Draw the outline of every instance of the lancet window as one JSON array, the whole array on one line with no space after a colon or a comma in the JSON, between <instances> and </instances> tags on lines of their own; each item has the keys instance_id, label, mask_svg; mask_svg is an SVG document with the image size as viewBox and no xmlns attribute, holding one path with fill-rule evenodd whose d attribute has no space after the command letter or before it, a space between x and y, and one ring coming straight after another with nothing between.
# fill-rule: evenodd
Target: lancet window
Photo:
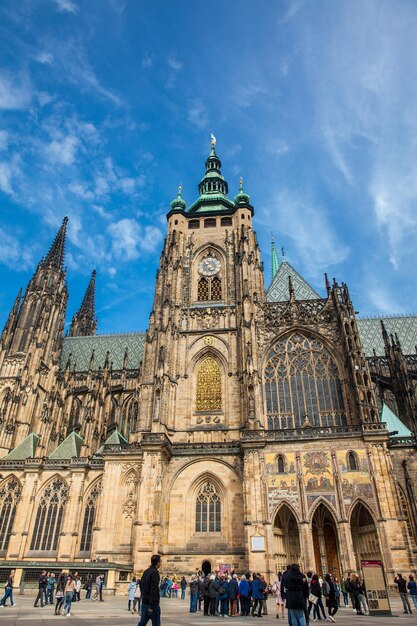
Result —
<instances>
[{"instance_id":1,"label":"lancet window","mask_svg":"<svg viewBox=\"0 0 417 626\"><path fill-rule=\"evenodd\" d=\"M61 529L63 515L68 496L68 489L66 485L60 478L57 478L47 486L42 494L37 512L34 529L32 537L30 549L37 551L56 551L57 549L59 536Z\"/></svg>"},{"instance_id":2,"label":"lancet window","mask_svg":"<svg viewBox=\"0 0 417 626\"><path fill-rule=\"evenodd\" d=\"M220 496L215 487L212 483L206 482L201 488L197 496L196 503L196 522L195 526L196 532L206 533L211 532L221 532L221 501Z\"/></svg>"},{"instance_id":3,"label":"lancet window","mask_svg":"<svg viewBox=\"0 0 417 626\"><path fill-rule=\"evenodd\" d=\"M4 394L1 402L0 413L0 420L5 420L7 416L9 405L11 401L12 398L10 390L7 390Z\"/></svg>"},{"instance_id":4,"label":"lancet window","mask_svg":"<svg viewBox=\"0 0 417 626\"><path fill-rule=\"evenodd\" d=\"M80 550L82 552L89 552L91 549L93 529L97 506L97 501L102 489L101 483L97 483L89 493L84 514L82 531L81 535Z\"/></svg>"},{"instance_id":5,"label":"lancet window","mask_svg":"<svg viewBox=\"0 0 417 626\"><path fill-rule=\"evenodd\" d=\"M78 398L74 397L72 400L71 409L69 419L68 430L75 429L79 425L81 412L81 402Z\"/></svg>"},{"instance_id":6,"label":"lancet window","mask_svg":"<svg viewBox=\"0 0 417 626\"><path fill-rule=\"evenodd\" d=\"M276 343L270 351L264 372L265 378L265 394L269 429L283 429L307 426L337 426L346 424L346 416L341 384L337 366L328 350L318 339L295 333Z\"/></svg>"},{"instance_id":7,"label":"lancet window","mask_svg":"<svg viewBox=\"0 0 417 626\"><path fill-rule=\"evenodd\" d=\"M12 476L4 483L0 489L0 552L7 551L15 517L17 505L21 498L22 487L15 477Z\"/></svg>"},{"instance_id":8,"label":"lancet window","mask_svg":"<svg viewBox=\"0 0 417 626\"><path fill-rule=\"evenodd\" d=\"M222 410L222 395L220 367L214 358L210 357L206 357L199 366L197 373L196 398L196 411L218 411Z\"/></svg>"}]
</instances>

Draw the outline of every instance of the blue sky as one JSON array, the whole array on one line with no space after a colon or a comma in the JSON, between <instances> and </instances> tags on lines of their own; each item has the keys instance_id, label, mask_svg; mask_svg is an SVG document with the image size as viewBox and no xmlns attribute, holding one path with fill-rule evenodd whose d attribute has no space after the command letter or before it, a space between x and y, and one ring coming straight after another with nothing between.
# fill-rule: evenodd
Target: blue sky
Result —
<instances>
[{"instance_id":1,"label":"blue sky","mask_svg":"<svg viewBox=\"0 0 417 626\"><path fill-rule=\"evenodd\" d=\"M67 260L70 297L68 321L79 304L93 268L97 268L97 306L100 332L145 330L152 304L155 274L165 230L165 215L181 181L186 202L193 203L209 149L210 132L214 133L231 197L236 193L240 174L255 208L255 222L265 264L266 285L270 279L270 234L273 230L277 246L285 245L287 259L322 293L324 272L348 283L356 309L363 315L417 312L417 37L417 5L414 1L230 0L217 3L185 0L22 0L0 3L0 326L4 323L18 289L26 285L40 257L45 253L65 214L70 217Z\"/></svg>"}]
</instances>

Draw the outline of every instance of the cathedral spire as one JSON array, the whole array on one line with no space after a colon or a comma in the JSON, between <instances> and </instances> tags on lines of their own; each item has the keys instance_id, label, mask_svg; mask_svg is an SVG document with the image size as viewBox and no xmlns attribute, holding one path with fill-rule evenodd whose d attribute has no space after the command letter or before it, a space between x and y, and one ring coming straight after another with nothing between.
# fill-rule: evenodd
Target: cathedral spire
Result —
<instances>
[{"instance_id":1,"label":"cathedral spire","mask_svg":"<svg viewBox=\"0 0 417 626\"><path fill-rule=\"evenodd\" d=\"M271 264L272 280L273 280L278 270L279 264L277 252L275 245L274 237L275 236L271 235Z\"/></svg>"},{"instance_id":2,"label":"cathedral spire","mask_svg":"<svg viewBox=\"0 0 417 626\"><path fill-rule=\"evenodd\" d=\"M70 336L89 336L95 334L97 326L97 320L95 316L95 294L96 270L94 270L89 283L80 307L73 317L70 330Z\"/></svg>"},{"instance_id":3,"label":"cathedral spire","mask_svg":"<svg viewBox=\"0 0 417 626\"><path fill-rule=\"evenodd\" d=\"M52 244L46 257L42 259L40 264L44 267L51 267L55 269L63 269L64 258L65 254L66 232L68 220L68 217L64 217L63 222Z\"/></svg>"}]
</instances>

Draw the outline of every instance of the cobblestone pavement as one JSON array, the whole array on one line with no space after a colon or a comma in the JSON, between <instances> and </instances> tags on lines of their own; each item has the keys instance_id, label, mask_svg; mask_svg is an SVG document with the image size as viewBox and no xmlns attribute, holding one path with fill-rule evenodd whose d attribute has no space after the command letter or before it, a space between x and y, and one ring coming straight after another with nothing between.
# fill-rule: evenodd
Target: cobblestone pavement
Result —
<instances>
[{"instance_id":1,"label":"cobblestone pavement","mask_svg":"<svg viewBox=\"0 0 417 626\"><path fill-rule=\"evenodd\" d=\"M139 620L138 615L133 615L127 611L127 599L120 597L113 598L107 597L103 603L93 603L86 601L73 604L71 619L63 616L55 617L51 606L35 609L33 606L34 596L15 596L16 608L7 607L0 609L0 625L14 626L16 624L56 626L65 623L73 623L79 626L136 626ZM208 626L230 620L211 617L203 617L202 613L190 614L188 597L184 602L179 599L167 599L161 598L162 626L195 626L203 624ZM412 615L403 615L399 600L396 596L392 602L393 617L376 617L356 616L351 609L341 608L335 618L338 624L347 626L366 623L377 626L388 626L394 624L398 626L405 626L416 623L417 614L415 610ZM275 624L287 625L287 620L276 619L274 601L269 599L269 615L262 618L261 624L268 626ZM234 625L239 626L260 622L257 618L247 618L238 617L230 619Z\"/></svg>"}]
</instances>

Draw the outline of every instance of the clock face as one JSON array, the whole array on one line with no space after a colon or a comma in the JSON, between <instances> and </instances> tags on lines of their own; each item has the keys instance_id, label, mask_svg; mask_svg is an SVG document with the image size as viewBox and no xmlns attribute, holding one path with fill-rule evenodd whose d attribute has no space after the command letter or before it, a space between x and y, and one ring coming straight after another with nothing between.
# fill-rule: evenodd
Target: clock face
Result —
<instances>
[{"instance_id":1,"label":"clock face","mask_svg":"<svg viewBox=\"0 0 417 626\"><path fill-rule=\"evenodd\" d=\"M207 257L199 262L198 269L199 273L205 276L213 276L219 272L221 265L219 260L213 257Z\"/></svg>"}]
</instances>

